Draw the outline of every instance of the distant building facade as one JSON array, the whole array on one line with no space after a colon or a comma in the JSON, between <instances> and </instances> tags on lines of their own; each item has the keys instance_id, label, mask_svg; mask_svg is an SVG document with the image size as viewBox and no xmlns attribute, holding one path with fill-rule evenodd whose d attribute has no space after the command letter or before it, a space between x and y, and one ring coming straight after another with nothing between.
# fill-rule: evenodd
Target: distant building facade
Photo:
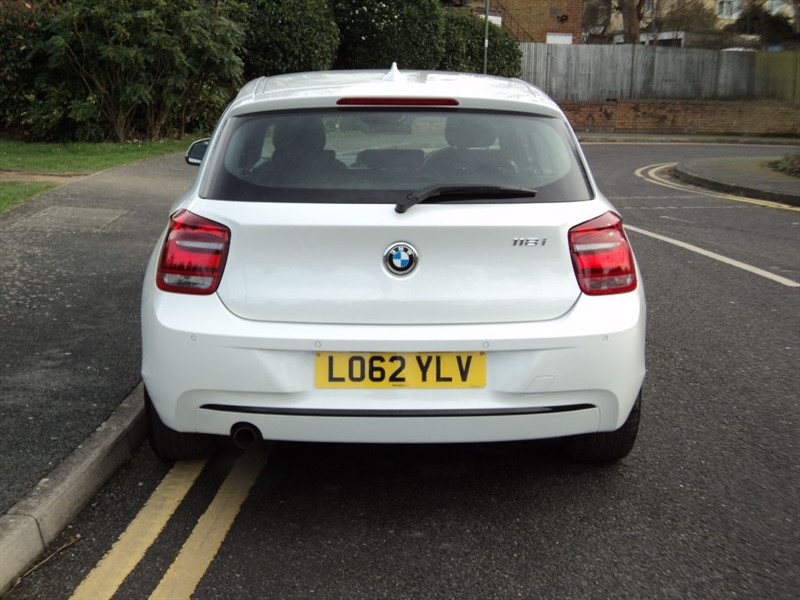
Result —
<instances>
[{"instance_id":1,"label":"distant building facade","mask_svg":"<svg viewBox=\"0 0 800 600\"><path fill-rule=\"evenodd\" d=\"M583 0L489 0L489 13L500 20L501 24L520 42L580 44L582 40ZM443 0L443 4L470 10L481 15L485 14L486 0Z\"/></svg>"},{"instance_id":2,"label":"distant building facade","mask_svg":"<svg viewBox=\"0 0 800 600\"><path fill-rule=\"evenodd\" d=\"M711 28L701 29L689 26L679 29L662 27L660 23L673 11L678 10L685 5L687 0L647 0L641 25L640 43L646 45L698 46L707 45L714 31L721 33L726 27L734 23L741 15L750 0L700 0L706 8L716 16L716 20ZM774 15L783 15L792 22L797 30L797 19L795 5L791 0L760 0L765 9ZM623 34L622 17L618 11L612 14L608 31L613 37L613 42L618 44L623 43ZM749 36L739 36L745 38Z\"/></svg>"}]
</instances>

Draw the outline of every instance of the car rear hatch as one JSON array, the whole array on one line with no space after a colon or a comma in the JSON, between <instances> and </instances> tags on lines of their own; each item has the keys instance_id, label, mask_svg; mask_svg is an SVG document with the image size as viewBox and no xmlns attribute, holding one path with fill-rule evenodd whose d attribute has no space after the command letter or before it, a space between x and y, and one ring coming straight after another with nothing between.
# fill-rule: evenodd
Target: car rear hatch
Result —
<instances>
[{"instance_id":1,"label":"car rear hatch","mask_svg":"<svg viewBox=\"0 0 800 600\"><path fill-rule=\"evenodd\" d=\"M210 148L211 158L202 173L198 197L184 208L231 229L226 264L217 293L229 310L244 319L278 322L405 325L522 322L556 319L568 311L580 294L569 246L569 228L609 210L607 204L595 197L566 122L551 113L540 115L429 106L431 102L459 105L459 99L349 98L337 99L337 107L238 115L225 122ZM402 274L393 273L384 256L397 244L403 256L418 254L415 267ZM373 108L372 101L403 105Z\"/></svg>"},{"instance_id":2,"label":"car rear hatch","mask_svg":"<svg viewBox=\"0 0 800 600\"><path fill-rule=\"evenodd\" d=\"M594 201L552 204L458 204L420 205L398 215L391 204L355 205L291 203L259 203L202 201L191 210L231 228L229 255L217 294L230 311L241 318L259 321L355 324L453 324L537 321L555 319L568 311L580 294L570 257L568 228L603 211ZM395 244L407 245L418 254L416 267L404 276L391 273L384 256Z\"/></svg>"}]
</instances>

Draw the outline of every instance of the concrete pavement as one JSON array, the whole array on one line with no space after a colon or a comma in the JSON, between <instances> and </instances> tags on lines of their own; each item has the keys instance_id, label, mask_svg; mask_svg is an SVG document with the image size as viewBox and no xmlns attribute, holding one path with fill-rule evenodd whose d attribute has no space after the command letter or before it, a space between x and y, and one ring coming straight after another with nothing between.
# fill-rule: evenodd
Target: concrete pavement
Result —
<instances>
[{"instance_id":1,"label":"concrete pavement","mask_svg":"<svg viewBox=\"0 0 800 600\"><path fill-rule=\"evenodd\" d=\"M0 491L0 507L6 514L0 518L0 590L7 588L36 559L143 439L141 388L139 384L139 288L147 256L166 221L169 205L191 183L196 171L184 164L181 156L169 156L89 176L38 197L0 216L0 329L3 338L0 366L0 478L5 483ZM656 136L618 137L614 140L634 143L720 141ZM721 172L730 174L744 171L721 164L690 166L709 182ZM581 136L583 141L609 142L609 136Z\"/></svg>"},{"instance_id":2,"label":"concrete pavement","mask_svg":"<svg viewBox=\"0 0 800 600\"><path fill-rule=\"evenodd\" d=\"M730 159L710 159L704 159L687 161L678 165L675 170L675 176L690 183L721 192L800 206L800 178L777 172L766 165L771 159L754 159L750 158ZM781 157L776 155L772 160L776 160Z\"/></svg>"},{"instance_id":3,"label":"concrete pavement","mask_svg":"<svg viewBox=\"0 0 800 600\"><path fill-rule=\"evenodd\" d=\"M0 476L0 544L0 591L16 579L79 511L120 464L141 441L144 429L141 425L139 298L145 263L166 221L171 204L191 183L197 171L186 165L178 154L83 177L37 197L0 215Z\"/></svg>"}]
</instances>

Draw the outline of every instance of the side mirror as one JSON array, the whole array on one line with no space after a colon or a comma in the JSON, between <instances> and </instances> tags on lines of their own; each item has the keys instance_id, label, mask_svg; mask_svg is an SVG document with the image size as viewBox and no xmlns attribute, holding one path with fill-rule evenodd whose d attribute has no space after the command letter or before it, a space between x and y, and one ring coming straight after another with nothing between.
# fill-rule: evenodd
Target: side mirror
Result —
<instances>
[{"instance_id":1,"label":"side mirror","mask_svg":"<svg viewBox=\"0 0 800 600\"><path fill-rule=\"evenodd\" d=\"M192 143L185 154L185 160L187 164L194 166L199 166L203 159L209 144L210 138L205 138Z\"/></svg>"}]
</instances>

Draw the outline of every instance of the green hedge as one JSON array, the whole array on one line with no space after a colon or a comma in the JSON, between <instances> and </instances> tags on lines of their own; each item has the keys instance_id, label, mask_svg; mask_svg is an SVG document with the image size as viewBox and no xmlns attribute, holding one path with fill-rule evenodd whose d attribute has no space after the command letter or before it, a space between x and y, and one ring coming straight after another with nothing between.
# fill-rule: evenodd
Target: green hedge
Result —
<instances>
[{"instance_id":1,"label":"green hedge","mask_svg":"<svg viewBox=\"0 0 800 600\"><path fill-rule=\"evenodd\" d=\"M445 49L443 57L439 65L439 70L479 73L483 73L485 26L484 19L462 10L446 9L445 14L445 29L444 33ZM507 30L489 23L489 42L487 58L487 74L509 77L521 77L521 63L522 53L519 45Z\"/></svg>"},{"instance_id":2,"label":"green hedge","mask_svg":"<svg viewBox=\"0 0 800 600\"><path fill-rule=\"evenodd\" d=\"M437 0L332 0L335 18L340 31L341 40L336 63L337 68L354 69L374 68L387 69L396 61L400 69L435 69L439 65L444 49L444 23L443 10Z\"/></svg>"},{"instance_id":3,"label":"green hedge","mask_svg":"<svg viewBox=\"0 0 800 600\"><path fill-rule=\"evenodd\" d=\"M47 59L41 48L47 36L44 26L52 16L52 5L48 2L31 3L26 0L0 1L0 100L0 126L20 131L26 131L31 124L44 118L49 121L47 113L34 118L33 113L39 112L34 105L42 100L40 95L35 93L37 79L47 72ZM51 123L44 129L57 124L64 107L59 106L54 117L57 123Z\"/></svg>"},{"instance_id":4,"label":"green hedge","mask_svg":"<svg viewBox=\"0 0 800 600\"><path fill-rule=\"evenodd\" d=\"M444 10L437 0L39 0L0 0L0 128L31 139L96 141L105 140L157 139L167 136L181 137L188 130L209 131L245 77L332 68L389 68L394 61L400 68L482 72L484 22L466 11ZM522 52L506 30L490 25L489 74L519 76Z\"/></svg>"},{"instance_id":5,"label":"green hedge","mask_svg":"<svg viewBox=\"0 0 800 600\"><path fill-rule=\"evenodd\" d=\"M247 32L244 53L246 79L291 72L323 70L332 68L339 43L339 32L326 0L249 0L247 15Z\"/></svg>"}]
</instances>

